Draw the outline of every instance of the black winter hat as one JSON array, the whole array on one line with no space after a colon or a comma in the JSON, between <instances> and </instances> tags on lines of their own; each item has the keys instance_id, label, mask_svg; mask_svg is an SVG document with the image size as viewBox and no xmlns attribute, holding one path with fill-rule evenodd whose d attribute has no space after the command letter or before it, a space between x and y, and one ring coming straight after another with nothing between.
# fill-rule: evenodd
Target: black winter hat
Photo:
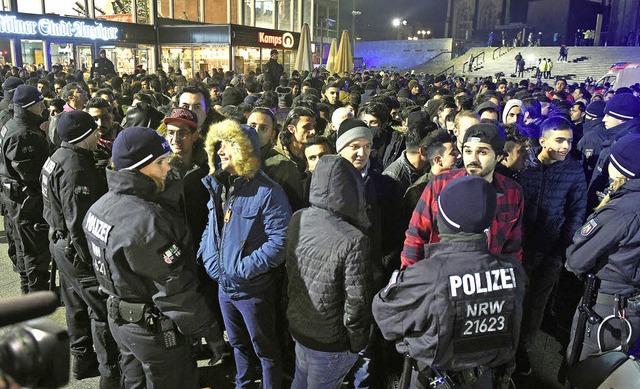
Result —
<instances>
[{"instance_id":1,"label":"black winter hat","mask_svg":"<svg viewBox=\"0 0 640 389\"><path fill-rule=\"evenodd\" d=\"M14 76L9 76L11 77L7 77L7 78L2 85L2 87L3 91L7 92L11 91L15 89L20 85L21 85L25 84L23 80L19 78Z\"/></svg>"},{"instance_id":2,"label":"black winter hat","mask_svg":"<svg viewBox=\"0 0 640 389\"><path fill-rule=\"evenodd\" d=\"M232 105L236 106L240 104L244 101L244 97L242 92L234 87L227 87L222 94L222 99L221 104L224 108L224 106Z\"/></svg>"},{"instance_id":3,"label":"black winter hat","mask_svg":"<svg viewBox=\"0 0 640 389\"><path fill-rule=\"evenodd\" d=\"M606 104L607 103L602 100L598 100L591 102L586 108L586 116L593 119L594 118L598 118L602 119L604 116L604 111Z\"/></svg>"},{"instance_id":4,"label":"black winter hat","mask_svg":"<svg viewBox=\"0 0 640 389\"><path fill-rule=\"evenodd\" d=\"M127 170L140 169L154 161L157 158L170 152L170 147L168 143L161 135L151 128L145 127L129 127L122 131L116 138L113 144L112 155L112 160L117 170Z\"/></svg>"},{"instance_id":5,"label":"black winter hat","mask_svg":"<svg viewBox=\"0 0 640 389\"><path fill-rule=\"evenodd\" d=\"M616 169L626 177L632 179L640 178L640 155L637 150L640 150L640 135L639 133L625 135L612 145L611 150L610 161Z\"/></svg>"},{"instance_id":6,"label":"black winter hat","mask_svg":"<svg viewBox=\"0 0 640 389\"><path fill-rule=\"evenodd\" d=\"M373 142L373 133L361 119L349 118L343 121L340 125L337 133L336 148L338 152L347 146L351 142L356 139L363 138L369 140L369 142Z\"/></svg>"},{"instance_id":7,"label":"black winter hat","mask_svg":"<svg viewBox=\"0 0 640 389\"><path fill-rule=\"evenodd\" d=\"M482 233L490 227L495 217L497 202L497 193L492 184L480 177L476 176L462 176L456 178L447 184L442 191L437 199L439 220L443 222L449 230L454 232L477 233Z\"/></svg>"},{"instance_id":8,"label":"black winter hat","mask_svg":"<svg viewBox=\"0 0 640 389\"><path fill-rule=\"evenodd\" d=\"M152 106L144 102L140 102L128 109L122 126L126 128L129 127L140 126L145 127L158 128L164 118L164 114L160 112Z\"/></svg>"},{"instance_id":9,"label":"black winter hat","mask_svg":"<svg viewBox=\"0 0 640 389\"><path fill-rule=\"evenodd\" d=\"M620 120L627 121L639 116L640 116L640 100L632 94L625 93L623 94L616 94L611 99L606 102L604 113Z\"/></svg>"},{"instance_id":10,"label":"black winter hat","mask_svg":"<svg viewBox=\"0 0 640 389\"><path fill-rule=\"evenodd\" d=\"M39 102L44 100L43 96L37 88L29 85L22 84L18 86L15 90L12 101L14 104L18 105L23 108L28 108Z\"/></svg>"},{"instance_id":11,"label":"black winter hat","mask_svg":"<svg viewBox=\"0 0 640 389\"><path fill-rule=\"evenodd\" d=\"M496 124L488 122L481 122L471 126L466 132L463 139L463 145L468 142L482 142L491 145L496 154L502 154L505 144L505 139L504 130Z\"/></svg>"},{"instance_id":12,"label":"black winter hat","mask_svg":"<svg viewBox=\"0 0 640 389\"><path fill-rule=\"evenodd\" d=\"M97 124L93 117L89 113L79 110L76 110L62 114L57 125L57 131L60 138L62 140L72 144L77 144L90 136L97 128Z\"/></svg>"}]
</instances>

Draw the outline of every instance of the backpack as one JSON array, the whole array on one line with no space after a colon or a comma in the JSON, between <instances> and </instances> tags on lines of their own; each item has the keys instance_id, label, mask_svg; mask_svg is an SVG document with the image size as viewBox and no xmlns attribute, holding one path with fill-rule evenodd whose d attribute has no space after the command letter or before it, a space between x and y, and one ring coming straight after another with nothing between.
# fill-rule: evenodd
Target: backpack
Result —
<instances>
[{"instance_id":1,"label":"backpack","mask_svg":"<svg viewBox=\"0 0 640 389\"><path fill-rule=\"evenodd\" d=\"M522 303L527 278L523 268L515 258L490 254L485 250L435 254L394 274L389 284L373 298L373 315L386 340L396 341L397 350L430 367L455 372L482 366L493 368L506 364L514 359L519 336L522 313Z\"/></svg>"}]
</instances>

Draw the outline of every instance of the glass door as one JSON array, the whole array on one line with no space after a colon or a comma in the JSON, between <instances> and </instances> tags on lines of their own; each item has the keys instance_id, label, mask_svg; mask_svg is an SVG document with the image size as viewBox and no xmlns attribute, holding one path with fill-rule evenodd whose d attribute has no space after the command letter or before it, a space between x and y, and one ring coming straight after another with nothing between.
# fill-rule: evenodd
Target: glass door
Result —
<instances>
[{"instance_id":1,"label":"glass door","mask_svg":"<svg viewBox=\"0 0 640 389\"><path fill-rule=\"evenodd\" d=\"M89 72L93 63L93 49L92 45L79 45L75 45L75 63L74 65L75 69L80 69L85 74L83 79L87 80L89 76Z\"/></svg>"}]
</instances>

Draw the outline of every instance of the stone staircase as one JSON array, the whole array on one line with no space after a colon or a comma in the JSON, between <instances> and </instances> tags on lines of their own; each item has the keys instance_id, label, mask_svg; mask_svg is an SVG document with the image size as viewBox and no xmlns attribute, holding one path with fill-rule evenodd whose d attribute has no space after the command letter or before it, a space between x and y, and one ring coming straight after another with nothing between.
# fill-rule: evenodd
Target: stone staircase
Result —
<instances>
[{"instance_id":1,"label":"stone staircase","mask_svg":"<svg viewBox=\"0 0 640 389\"><path fill-rule=\"evenodd\" d=\"M535 67L539 58L551 58L554 65L551 73L552 77L564 77L570 82L582 82L588 77L593 77L595 82L607 72L613 63L626 61L631 62L640 62L640 47L581 47L569 47L567 63L558 63L559 47L524 47L514 48L507 52L503 49L504 54L499 57L496 51L496 59L492 59L494 48L471 48L463 55L453 60L436 60L408 69L417 72L424 72L430 74L438 74L453 65L453 72L450 68L446 73L460 76L477 77L494 76L498 73L504 73L503 77L510 81L518 82L521 78L514 77L515 63L514 57L521 51L526 63L525 78L533 78L535 74ZM472 72L463 71L463 65L468 59L471 53L477 55L484 52L484 60L477 63Z\"/></svg>"}]
</instances>

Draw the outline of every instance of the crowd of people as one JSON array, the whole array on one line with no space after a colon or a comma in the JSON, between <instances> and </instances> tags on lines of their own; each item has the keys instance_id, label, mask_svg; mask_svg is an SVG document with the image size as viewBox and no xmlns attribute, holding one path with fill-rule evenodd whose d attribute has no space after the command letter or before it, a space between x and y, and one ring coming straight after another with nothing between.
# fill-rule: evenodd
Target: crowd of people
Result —
<instances>
[{"instance_id":1,"label":"crowd of people","mask_svg":"<svg viewBox=\"0 0 640 389\"><path fill-rule=\"evenodd\" d=\"M470 375L485 387L508 384L510 374L530 375L529 353L545 314L556 322L566 346L584 275L594 273L603 280L597 309L605 316L615 296L631 301L640 291L637 260L638 210L631 205L638 194L640 118L640 85L614 90L595 90L594 84L538 81L451 77L367 70L333 75L323 69L285 72L275 50L266 69L240 74L215 69L188 80L177 70L102 75L97 69L87 81L82 73L61 70L25 72L4 66L0 107L0 180L9 251L23 294L52 288L52 257L65 307L75 379L99 376L101 388L197 388L196 357L207 350L215 366L231 348L236 370L235 387L339 388L345 379L355 388L382 387L402 371L402 350L414 358L412 387L429 387L435 373L419 359L442 361L455 383ZM503 312L480 312L438 330L399 292L410 279L424 286L411 293L450 293L455 304L474 304L509 301ZM640 335L640 311L630 305L616 312L633 328L626 343L633 349ZM429 357L428 336L447 336L454 336L447 349L457 358ZM499 278L469 280L466 265L480 257ZM620 331L606 327L606 347L620 346ZM436 274L451 280L451 291L438 287ZM591 340L582 357L603 347ZM404 313L411 325L401 328L397 318ZM452 273L429 273L435 265ZM500 289L499 300L486 300Z\"/></svg>"}]
</instances>

